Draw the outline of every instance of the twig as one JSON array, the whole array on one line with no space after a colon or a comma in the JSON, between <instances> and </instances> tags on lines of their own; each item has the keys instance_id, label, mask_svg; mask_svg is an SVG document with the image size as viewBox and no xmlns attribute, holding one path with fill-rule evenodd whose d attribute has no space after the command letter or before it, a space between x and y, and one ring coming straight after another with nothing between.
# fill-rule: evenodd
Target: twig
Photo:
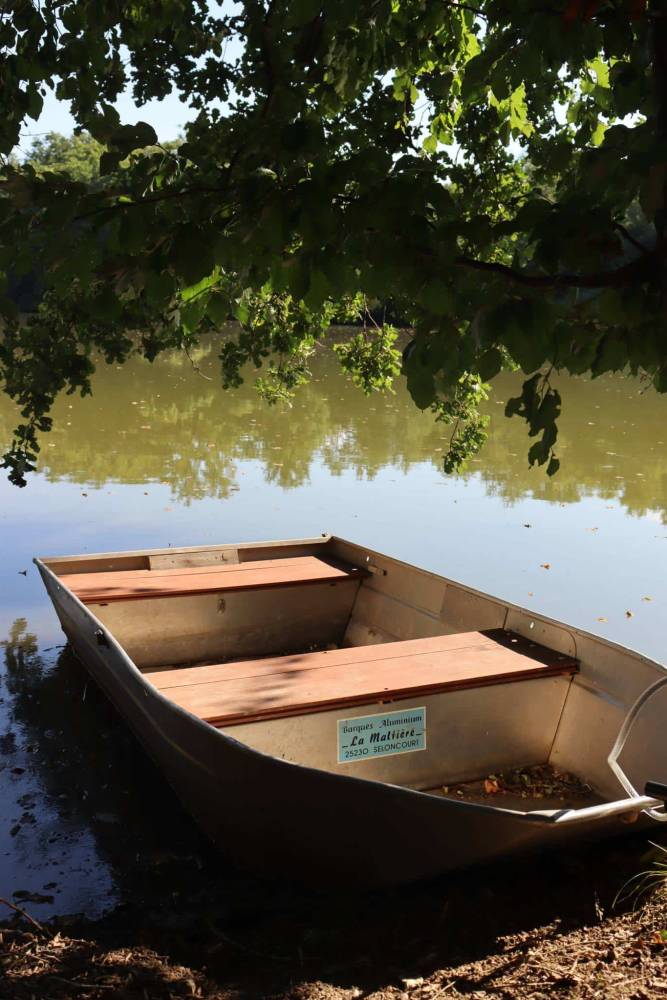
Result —
<instances>
[{"instance_id":1,"label":"twig","mask_svg":"<svg viewBox=\"0 0 667 1000\"><path fill-rule=\"evenodd\" d=\"M41 933L47 933L43 926L22 908L2 897L0 897L0 903L3 904L17 912L21 915L37 928Z\"/></svg>"},{"instance_id":2,"label":"twig","mask_svg":"<svg viewBox=\"0 0 667 1000\"><path fill-rule=\"evenodd\" d=\"M488 16L482 9L466 4L467 3L454 2L454 0L450 0L450 2L446 2L445 6L455 9L467 11L488 21Z\"/></svg>"},{"instance_id":3,"label":"twig","mask_svg":"<svg viewBox=\"0 0 667 1000\"><path fill-rule=\"evenodd\" d=\"M132 201L116 202L112 204L104 204L75 216L73 221L77 222L105 212L110 213L135 208L140 208L144 206L193 195L218 194L225 193L228 189L219 187L192 187L166 191L157 195L138 198Z\"/></svg>"},{"instance_id":4,"label":"twig","mask_svg":"<svg viewBox=\"0 0 667 1000\"><path fill-rule=\"evenodd\" d=\"M78 989L94 990L95 989L116 989L116 987L112 985L96 983L80 983L54 975L47 974L47 978L72 986Z\"/></svg>"},{"instance_id":5,"label":"twig","mask_svg":"<svg viewBox=\"0 0 667 1000\"><path fill-rule=\"evenodd\" d=\"M213 928L215 935L221 939L220 943L213 946L210 951L216 951L221 949L226 944L242 952L255 957L280 962L286 962L290 961L289 956L271 954L259 951L229 937L223 932L216 928Z\"/></svg>"},{"instance_id":6,"label":"twig","mask_svg":"<svg viewBox=\"0 0 667 1000\"><path fill-rule=\"evenodd\" d=\"M213 381L212 377L208 376L203 373L190 354L187 345L183 344L183 350L187 357L190 362L194 372L204 379L209 381Z\"/></svg>"},{"instance_id":7,"label":"twig","mask_svg":"<svg viewBox=\"0 0 667 1000\"><path fill-rule=\"evenodd\" d=\"M637 249L644 254L648 254L652 251L645 246L634 237L632 235L625 226L618 222L616 222L615 227L624 237L629 242Z\"/></svg>"}]
</instances>

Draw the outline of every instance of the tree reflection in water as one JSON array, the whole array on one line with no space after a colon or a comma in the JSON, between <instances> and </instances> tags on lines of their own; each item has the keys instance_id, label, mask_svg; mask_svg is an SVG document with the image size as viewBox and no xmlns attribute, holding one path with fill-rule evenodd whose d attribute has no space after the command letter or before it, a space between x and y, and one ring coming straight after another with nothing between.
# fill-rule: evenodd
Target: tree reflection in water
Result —
<instances>
[{"instance_id":1,"label":"tree reflection in water","mask_svg":"<svg viewBox=\"0 0 667 1000\"><path fill-rule=\"evenodd\" d=\"M241 389L224 393L217 380L217 346L213 341L201 347L195 360L201 371L213 377L210 382L197 376L186 358L174 352L151 365L137 358L121 370L100 365L92 399L67 398L57 403L53 433L45 437L39 467L49 481L67 480L100 488L104 483L167 483L175 499L183 503L203 497L225 498L236 490L242 463L258 463L266 481L288 490L308 483L317 465L338 476L352 471L357 478L373 478L387 465L403 472L424 461L440 468L444 428L435 424L430 414L417 411L400 379L395 394L367 398L337 371L335 359L324 349L313 358L313 381L299 391L292 407L269 407L256 396L251 376ZM522 421L503 417L504 402L518 391L522 373L498 377L487 407L493 418L489 443L463 474L463 479L478 478L488 493L512 502L531 495L547 501L569 503L590 495L619 500L629 512L640 515L663 506L667 479L667 456L661 434L667 415L667 401L630 378L607 376L593 382L570 378L559 380L563 403L558 450L562 460L560 474L549 480L540 469L528 469L526 454L529 444ZM0 400L0 439L8 436L15 416L4 396Z\"/></svg>"}]
</instances>

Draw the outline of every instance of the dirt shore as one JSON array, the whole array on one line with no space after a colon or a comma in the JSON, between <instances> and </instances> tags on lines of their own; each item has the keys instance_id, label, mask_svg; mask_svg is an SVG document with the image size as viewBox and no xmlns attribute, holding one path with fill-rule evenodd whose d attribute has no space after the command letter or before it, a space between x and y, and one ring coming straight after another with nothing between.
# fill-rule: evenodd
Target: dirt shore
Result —
<instances>
[{"instance_id":1,"label":"dirt shore","mask_svg":"<svg viewBox=\"0 0 667 1000\"><path fill-rule=\"evenodd\" d=\"M642 870L656 871L665 854L642 838L579 849L569 856L548 856L447 877L431 883L373 894L350 893L332 898L247 880L241 873L225 894L200 882L170 902L167 877L163 896L121 907L99 922L63 917L37 927L17 912L0 930L0 997L15 1000L99 1000L159 1000L178 997L312 1000L470 998L474 1000L571 998L575 1000L647 1000L667 996L667 888L660 877L640 896L629 891L640 883L627 880Z\"/></svg>"}]
</instances>

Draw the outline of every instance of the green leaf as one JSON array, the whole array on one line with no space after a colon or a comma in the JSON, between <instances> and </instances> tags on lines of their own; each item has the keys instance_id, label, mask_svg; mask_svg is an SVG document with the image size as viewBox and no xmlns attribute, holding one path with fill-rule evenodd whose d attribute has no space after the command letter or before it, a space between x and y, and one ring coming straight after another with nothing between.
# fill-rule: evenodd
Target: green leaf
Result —
<instances>
[{"instance_id":1,"label":"green leaf","mask_svg":"<svg viewBox=\"0 0 667 1000\"><path fill-rule=\"evenodd\" d=\"M452 296L450 288L443 280L435 278L423 286L419 294L419 300L423 307L436 316L442 316L447 314L451 310L452 302Z\"/></svg>"},{"instance_id":2,"label":"green leaf","mask_svg":"<svg viewBox=\"0 0 667 1000\"><path fill-rule=\"evenodd\" d=\"M598 87L609 88L609 66L600 56L588 63L589 68L595 75Z\"/></svg>"},{"instance_id":3,"label":"green leaf","mask_svg":"<svg viewBox=\"0 0 667 1000\"><path fill-rule=\"evenodd\" d=\"M487 382L494 378L502 369L503 365L503 356L499 349L494 347L484 352L478 360L476 366L480 377L483 382Z\"/></svg>"},{"instance_id":4,"label":"green leaf","mask_svg":"<svg viewBox=\"0 0 667 1000\"><path fill-rule=\"evenodd\" d=\"M408 390L413 400L420 410L427 409L434 401L436 397L436 389L433 372L429 360L429 354L427 345L416 337L406 348L403 355L403 369L406 376Z\"/></svg>"},{"instance_id":5,"label":"green leaf","mask_svg":"<svg viewBox=\"0 0 667 1000\"><path fill-rule=\"evenodd\" d=\"M521 83L513 92L509 98L509 113L510 127L515 132L519 132L528 138L534 130L534 126L528 121L528 112L525 99L526 93L525 83Z\"/></svg>"},{"instance_id":6,"label":"green leaf","mask_svg":"<svg viewBox=\"0 0 667 1000\"><path fill-rule=\"evenodd\" d=\"M432 154L436 152L438 147L438 140L434 134L430 134L423 140L422 147L426 153Z\"/></svg>"},{"instance_id":7,"label":"green leaf","mask_svg":"<svg viewBox=\"0 0 667 1000\"><path fill-rule=\"evenodd\" d=\"M628 348L623 338L617 332L612 332L603 337L599 344L597 354L591 366L592 376L596 377L608 371L621 371L626 368L628 361Z\"/></svg>"},{"instance_id":8,"label":"green leaf","mask_svg":"<svg viewBox=\"0 0 667 1000\"><path fill-rule=\"evenodd\" d=\"M204 295L192 300L180 309L180 324L187 333L193 333L197 331L206 311L206 299Z\"/></svg>"},{"instance_id":9,"label":"green leaf","mask_svg":"<svg viewBox=\"0 0 667 1000\"><path fill-rule=\"evenodd\" d=\"M230 313L228 300L223 295L214 293L208 297L206 305L206 311L209 318L215 327L220 328L227 322Z\"/></svg>"},{"instance_id":10,"label":"green leaf","mask_svg":"<svg viewBox=\"0 0 667 1000\"><path fill-rule=\"evenodd\" d=\"M133 125L122 125L110 133L108 140L109 150L101 155L100 162L100 172L104 174L114 171L122 160L136 149L157 144L157 135L152 126L145 122L140 121Z\"/></svg>"},{"instance_id":11,"label":"green leaf","mask_svg":"<svg viewBox=\"0 0 667 1000\"><path fill-rule=\"evenodd\" d=\"M533 299L506 300L483 315L481 323L485 341L503 345L508 351L514 361L527 373L535 371L548 360L552 349L552 332L555 316L552 308L545 300Z\"/></svg>"},{"instance_id":12,"label":"green leaf","mask_svg":"<svg viewBox=\"0 0 667 1000\"><path fill-rule=\"evenodd\" d=\"M199 281L191 285L186 287L181 290L181 299L185 304L198 297L211 288L217 283L218 279L217 273L206 276Z\"/></svg>"},{"instance_id":13,"label":"green leaf","mask_svg":"<svg viewBox=\"0 0 667 1000\"><path fill-rule=\"evenodd\" d=\"M237 321L242 325L247 325L250 316L250 312L247 304L243 299L239 299L232 307L232 314Z\"/></svg>"},{"instance_id":14,"label":"green leaf","mask_svg":"<svg viewBox=\"0 0 667 1000\"><path fill-rule=\"evenodd\" d=\"M145 288L145 294L151 306L160 309L165 308L172 296L174 291L174 283L172 277L166 272L149 272L146 279Z\"/></svg>"},{"instance_id":15,"label":"green leaf","mask_svg":"<svg viewBox=\"0 0 667 1000\"><path fill-rule=\"evenodd\" d=\"M600 121L599 120L591 135L590 143L594 146L599 146L603 142L607 127L604 122Z\"/></svg>"},{"instance_id":16,"label":"green leaf","mask_svg":"<svg viewBox=\"0 0 667 1000\"><path fill-rule=\"evenodd\" d=\"M310 279L307 293L304 297L304 301L309 308L316 309L320 307L330 293L330 285L324 272L318 268L314 268L310 274Z\"/></svg>"}]
</instances>

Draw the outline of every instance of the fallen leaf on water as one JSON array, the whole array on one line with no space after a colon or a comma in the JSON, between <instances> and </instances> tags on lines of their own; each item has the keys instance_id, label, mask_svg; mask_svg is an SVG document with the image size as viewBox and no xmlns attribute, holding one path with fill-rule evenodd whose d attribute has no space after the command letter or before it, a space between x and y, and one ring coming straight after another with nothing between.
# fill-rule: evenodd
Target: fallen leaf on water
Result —
<instances>
[{"instance_id":1,"label":"fallen leaf on water","mask_svg":"<svg viewBox=\"0 0 667 1000\"><path fill-rule=\"evenodd\" d=\"M645 596L641 599L646 602L650 602L652 601L652 597L648 596Z\"/></svg>"},{"instance_id":2,"label":"fallen leaf on water","mask_svg":"<svg viewBox=\"0 0 667 1000\"><path fill-rule=\"evenodd\" d=\"M82 497L86 497L89 495L85 492L82 492L81 495Z\"/></svg>"},{"instance_id":3,"label":"fallen leaf on water","mask_svg":"<svg viewBox=\"0 0 667 1000\"><path fill-rule=\"evenodd\" d=\"M525 523L523 524L524 528L531 528L532 526L532 525L528 523Z\"/></svg>"},{"instance_id":4,"label":"fallen leaf on water","mask_svg":"<svg viewBox=\"0 0 667 1000\"><path fill-rule=\"evenodd\" d=\"M596 532L599 530L598 527L594 527L587 529L587 530L591 532Z\"/></svg>"},{"instance_id":5,"label":"fallen leaf on water","mask_svg":"<svg viewBox=\"0 0 667 1000\"><path fill-rule=\"evenodd\" d=\"M528 592L528 596L534 596L534 593L532 592Z\"/></svg>"},{"instance_id":6,"label":"fallen leaf on water","mask_svg":"<svg viewBox=\"0 0 667 1000\"><path fill-rule=\"evenodd\" d=\"M626 609L625 614L627 618L632 618L634 614L631 610L627 610Z\"/></svg>"},{"instance_id":7,"label":"fallen leaf on water","mask_svg":"<svg viewBox=\"0 0 667 1000\"><path fill-rule=\"evenodd\" d=\"M607 622L608 620L606 617L602 616L600 617L598 617L597 620L599 622Z\"/></svg>"},{"instance_id":8,"label":"fallen leaf on water","mask_svg":"<svg viewBox=\"0 0 667 1000\"><path fill-rule=\"evenodd\" d=\"M543 568L549 570L550 568L550 564L548 563L543 563L545 564L541 564L541 568Z\"/></svg>"}]
</instances>

